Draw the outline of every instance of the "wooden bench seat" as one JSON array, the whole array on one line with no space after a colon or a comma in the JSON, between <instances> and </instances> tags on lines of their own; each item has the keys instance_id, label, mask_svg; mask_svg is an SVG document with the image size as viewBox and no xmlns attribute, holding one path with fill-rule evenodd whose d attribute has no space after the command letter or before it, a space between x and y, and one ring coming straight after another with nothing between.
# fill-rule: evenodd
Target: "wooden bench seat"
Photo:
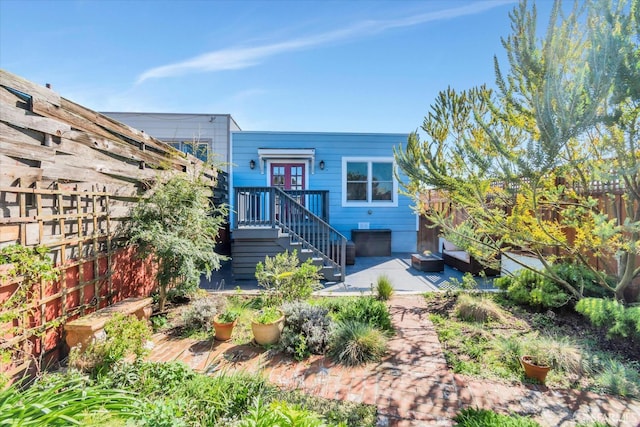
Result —
<instances>
[{"instance_id":1,"label":"wooden bench seat","mask_svg":"<svg viewBox=\"0 0 640 427\"><path fill-rule=\"evenodd\" d=\"M100 337L103 333L103 329L107 321L109 321L114 313L122 313L128 315L134 315L139 319L144 318L148 320L152 312L152 298L129 298L107 307L103 308L92 313L74 320L65 324L64 328L66 335L65 339L70 349L80 344L85 348L95 339Z\"/></svg>"}]
</instances>

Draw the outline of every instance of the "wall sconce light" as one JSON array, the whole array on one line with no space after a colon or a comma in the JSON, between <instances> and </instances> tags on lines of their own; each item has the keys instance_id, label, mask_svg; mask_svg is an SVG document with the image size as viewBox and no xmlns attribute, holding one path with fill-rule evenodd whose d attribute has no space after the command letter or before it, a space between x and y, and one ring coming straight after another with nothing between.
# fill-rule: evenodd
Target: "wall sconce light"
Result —
<instances>
[{"instance_id":1,"label":"wall sconce light","mask_svg":"<svg viewBox=\"0 0 640 427\"><path fill-rule=\"evenodd\" d=\"M255 169L256 163L253 159L251 161L250 159L249 166L251 170Z\"/></svg>"},{"instance_id":2,"label":"wall sconce light","mask_svg":"<svg viewBox=\"0 0 640 427\"><path fill-rule=\"evenodd\" d=\"M325 168L325 164L324 160L321 160L319 163L319 168L322 170L326 169Z\"/></svg>"}]
</instances>

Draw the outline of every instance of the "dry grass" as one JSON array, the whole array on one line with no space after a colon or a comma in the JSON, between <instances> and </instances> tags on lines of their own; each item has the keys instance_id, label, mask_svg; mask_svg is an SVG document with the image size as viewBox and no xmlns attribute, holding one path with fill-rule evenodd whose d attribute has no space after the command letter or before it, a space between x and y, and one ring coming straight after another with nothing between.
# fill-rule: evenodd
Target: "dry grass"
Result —
<instances>
[{"instance_id":1,"label":"dry grass","mask_svg":"<svg viewBox=\"0 0 640 427\"><path fill-rule=\"evenodd\" d=\"M506 316L502 309L492 300L481 296L476 296L468 294L461 294L458 298L455 308L455 312L457 317L463 320L482 323L492 321L501 323L505 321Z\"/></svg>"}]
</instances>

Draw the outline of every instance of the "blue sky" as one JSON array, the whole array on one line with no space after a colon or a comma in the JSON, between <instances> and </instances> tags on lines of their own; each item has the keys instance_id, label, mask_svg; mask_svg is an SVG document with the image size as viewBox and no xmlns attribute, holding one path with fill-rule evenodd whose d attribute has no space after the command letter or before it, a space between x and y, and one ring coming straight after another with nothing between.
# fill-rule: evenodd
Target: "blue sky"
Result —
<instances>
[{"instance_id":1,"label":"blue sky","mask_svg":"<svg viewBox=\"0 0 640 427\"><path fill-rule=\"evenodd\" d=\"M498 55L504 66L504 51L499 38L509 36L510 22L508 15L516 4L512 1L444 1L432 0L410 1L216 1L194 0L172 1L137 0L0 0L0 67L42 85L49 82L61 96L98 111L175 112L192 113L231 113L243 130L339 131L354 132L409 132L418 128L438 92L450 86L460 90L485 83L494 85L493 56ZM551 1L537 1L539 21L546 24Z\"/></svg>"}]
</instances>

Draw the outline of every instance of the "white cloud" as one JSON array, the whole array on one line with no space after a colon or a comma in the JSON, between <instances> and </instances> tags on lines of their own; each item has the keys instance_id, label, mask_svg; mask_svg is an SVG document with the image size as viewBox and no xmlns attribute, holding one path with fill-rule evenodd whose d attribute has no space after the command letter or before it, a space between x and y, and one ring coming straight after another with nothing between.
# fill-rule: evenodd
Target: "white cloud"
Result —
<instances>
[{"instance_id":1,"label":"white cloud","mask_svg":"<svg viewBox=\"0 0 640 427\"><path fill-rule=\"evenodd\" d=\"M465 6L421 14L394 20L371 20L360 22L348 27L320 34L267 45L252 47L239 47L219 50L207 53L179 62L152 68L142 73L137 80L137 84L149 79L179 76L199 72L210 72L248 68L256 65L266 58L282 53L305 49L326 44L331 42L344 41L358 37L363 37L392 29L419 25L429 22L442 20L480 13L493 8L514 2L516 0L496 0L490 1L475 2Z\"/></svg>"}]
</instances>

